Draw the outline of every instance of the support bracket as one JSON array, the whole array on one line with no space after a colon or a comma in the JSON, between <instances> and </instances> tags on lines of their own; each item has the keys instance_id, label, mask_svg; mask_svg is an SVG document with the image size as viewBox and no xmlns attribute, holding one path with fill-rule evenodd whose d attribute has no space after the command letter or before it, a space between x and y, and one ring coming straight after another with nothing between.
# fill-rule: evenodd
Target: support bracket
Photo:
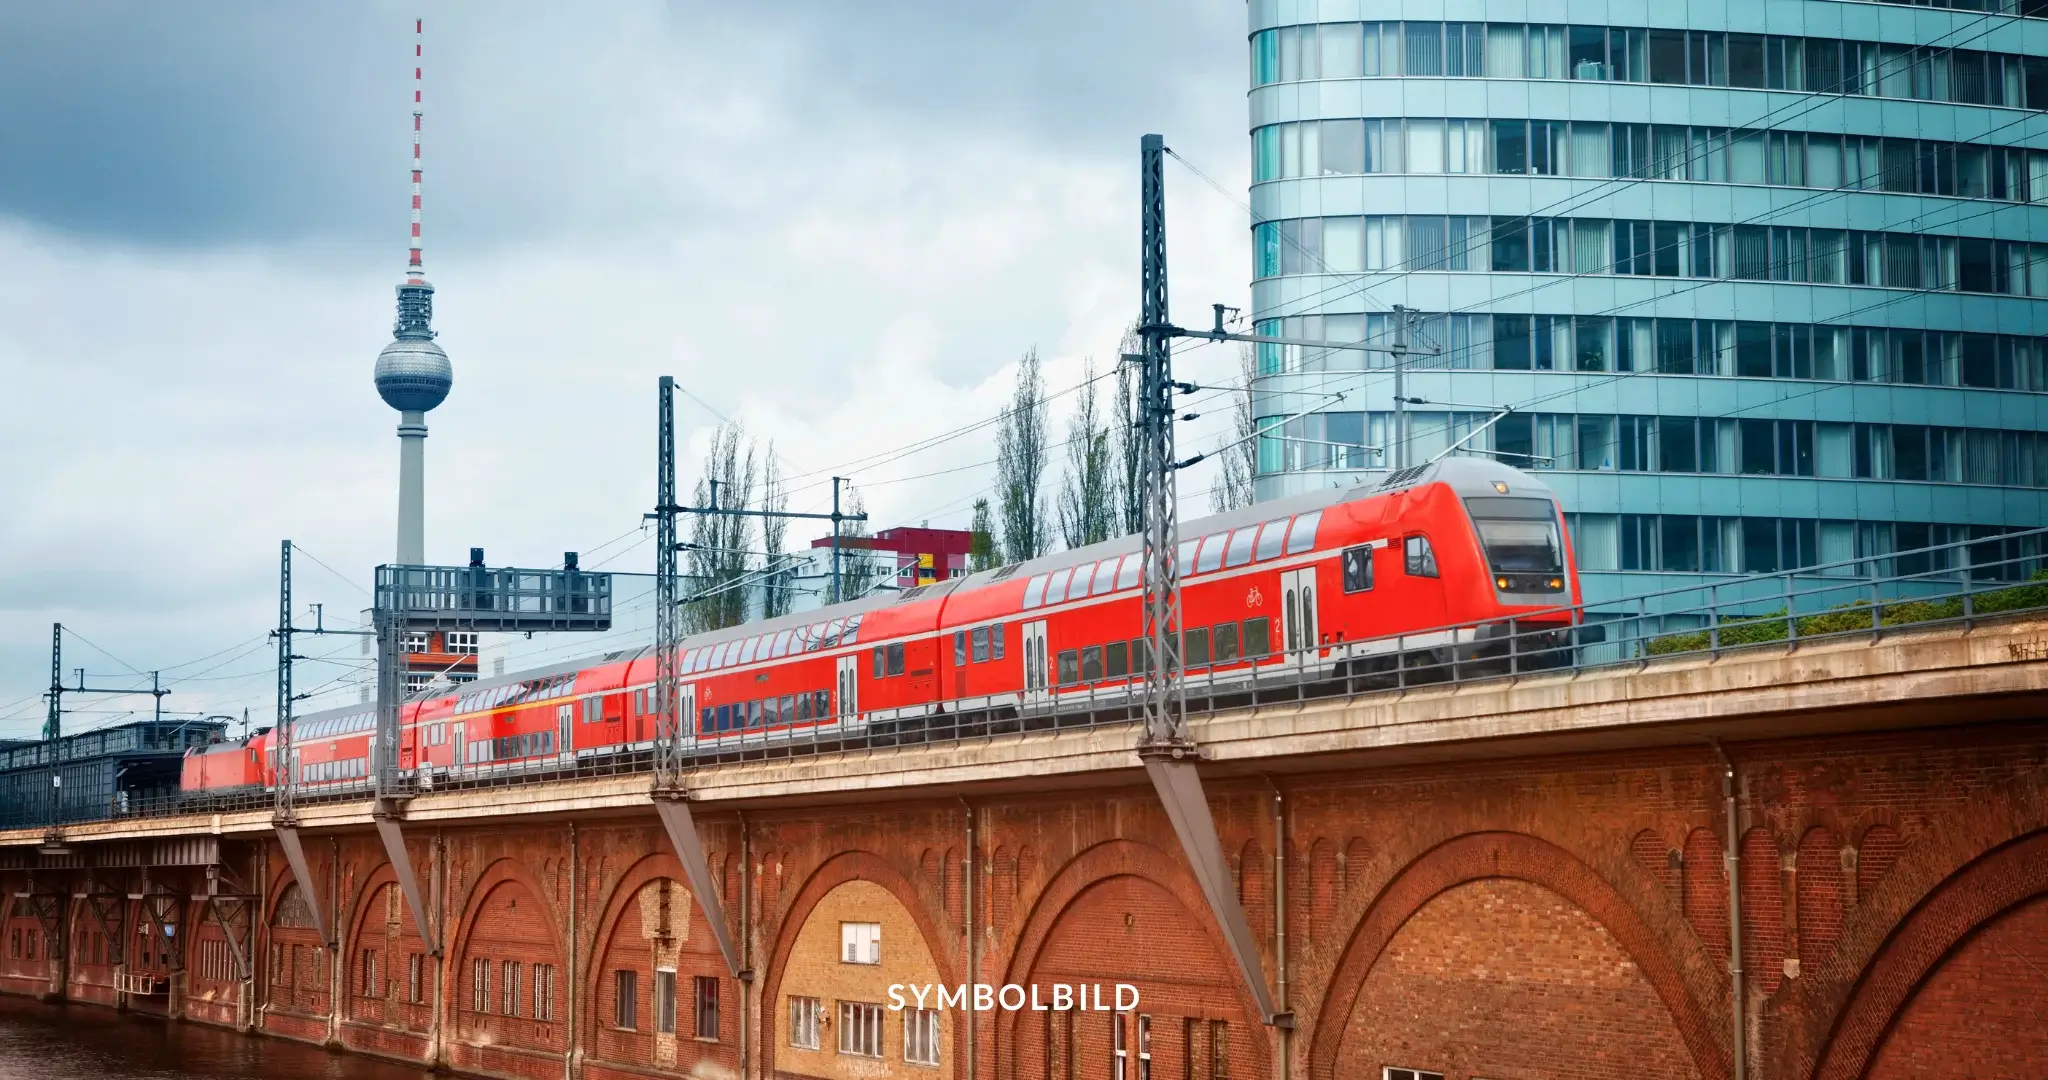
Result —
<instances>
[{"instance_id":1,"label":"support bracket","mask_svg":"<svg viewBox=\"0 0 2048 1080\"><path fill-rule=\"evenodd\" d=\"M257 899L254 895L242 892L221 892L220 888L222 876L227 876L231 887L235 884L233 878L216 865L208 865L207 870L206 910L221 929L228 945L237 981L247 981L253 978L253 945L254 923L252 912Z\"/></svg>"},{"instance_id":2,"label":"support bracket","mask_svg":"<svg viewBox=\"0 0 2048 1080\"><path fill-rule=\"evenodd\" d=\"M86 895L88 908L98 927L107 936L110 946L110 963L117 968L125 962L125 897L118 892L106 891L94 886Z\"/></svg>"},{"instance_id":3,"label":"support bracket","mask_svg":"<svg viewBox=\"0 0 2048 1080\"><path fill-rule=\"evenodd\" d=\"M396 800L379 799L373 812L373 820L414 919L416 929L431 956L441 956L441 949L435 929L428 919L426 903L409 856L402 829L402 804Z\"/></svg>"},{"instance_id":4,"label":"support bracket","mask_svg":"<svg viewBox=\"0 0 2048 1080\"><path fill-rule=\"evenodd\" d=\"M291 869L301 898L307 905L320 941L329 946L336 944L329 933L328 923L320 903L319 891L316 886L305 854L297 825L294 820L286 819L277 822L274 827Z\"/></svg>"},{"instance_id":5,"label":"support bracket","mask_svg":"<svg viewBox=\"0 0 2048 1080\"><path fill-rule=\"evenodd\" d=\"M164 943L170 970L176 973L185 969L185 938L180 916L184 898L176 893L163 891L151 891L141 896L143 914L154 932L154 937Z\"/></svg>"},{"instance_id":6,"label":"support bracket","mask_svg":"<svg viewBox=\"0 0 2048 1080\"><path fill-rule=\"evenodd\" d=\"M1264 974L1262 960L1229 871L1197 768L1198 748L1186 741L1142 744L1137 751L1169 817L1187 859L1265 1024L1285 1029L1295 1026L1292 1012L1278 1012Z\"/></svg>"},{"instance_id":7,"label":"support bracket","mask_svg":"<svg viewBox=\"0 0 2048 1080\"><path fill-rule=\"evenodd\" d=\"M654 789L653 800L672 845L689 879L691 890L704 913L731 974L743 983L752 982L754 972L742 967L738 949L726 920L721 897L714 881L691 810L689 794L677 787Z\"/></svg>"},{"instance_id":8,"label":"support bracket","mask_svg":"<svg viewBox=\"0 0 2048 1080\"><path fill-rule=\"evenodd\" d=\"M67 946L63 920L67 897L62 892L54 892L47 888L38 888L32 873L28 896L35 915L44 932L50 959L62 959L66 954Z\"/></svg>"}]
</instances>

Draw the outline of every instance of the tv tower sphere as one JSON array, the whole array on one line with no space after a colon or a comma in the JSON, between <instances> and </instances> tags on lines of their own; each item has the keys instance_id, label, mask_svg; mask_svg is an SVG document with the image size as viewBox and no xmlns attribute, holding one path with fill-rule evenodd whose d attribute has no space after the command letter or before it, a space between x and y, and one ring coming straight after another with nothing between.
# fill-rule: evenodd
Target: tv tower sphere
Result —
<instances>
[{"instance_id":1,"label":"tv tower sphere","mask_svg":"<svg viewBox=\"0 0 2048 1080\"><path fill-rule=\"evenodd\" d=\"M452 386L452 366L444 350L434 341L425 316L430 312L432 287L422 282L409 282L398 287L400 302L400 320L394 331L394 340L381 351L375 366L374 382L381 398L389 406L402 412L427 412L444 402ZM427 310L414 314L408 301L423 301L419 306Z\"/></svg>"}]
</instances>

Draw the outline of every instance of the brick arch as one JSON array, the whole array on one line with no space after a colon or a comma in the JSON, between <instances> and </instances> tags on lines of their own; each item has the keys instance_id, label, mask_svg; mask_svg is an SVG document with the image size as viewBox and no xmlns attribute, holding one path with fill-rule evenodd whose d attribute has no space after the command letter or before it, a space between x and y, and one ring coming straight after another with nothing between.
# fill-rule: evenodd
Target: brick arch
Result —
<instances>
[{"instance_id":1,"label":"brick arch","mask_svg":"<svg viewBox=\"0 0 2048 1080\"><path fill-rule=\"evenodd\" d=\"M565 995L573 989L567 978L568 945L552 902L552 892L524 862L503 856L487 864L468 888L454 939L444 955L444 995L452 1021L446 1029L451 1066L461 1071L504 1072L504 1047L551 1055L563 1054L567 1041ZM471 955L481 916L495 894L507 888L520 890L529 902L539 905L546 917L541 918L550 963L556 968L555 1012L545 1035L527 1035L542 1028L537 1022L499 1016L502 1000L502 957L491 957L488 1011L480 1013L471 1009ZM520 1016L531 1017L531 959L521 958ZM491 1038L483 1044L472 1043L479 1022L490 1029ZM534 1039L542 1039L546 1045L535 1045Z\"/></svg>"},{"instance_id":2,"label":"brick arch","mask_svg":"<svg viewBox=\"0 0 2048 1080\"><path fill-rule=\"evenodd\" d=\"M837 887L852 881L866 881L884 888L910 916L946 986L964 982L957 935L946 932L945 913L935 912L918 886L885 857L870 851L843 851L824 861L791 892L782 932L777 933L763 984L763 1002L770 1003L761 1009L759 1042L763 1075L776 1075L778 1050L788 1041L781 1029L787 1020L773 1004L779 1002L784 973L801 928L824 897ZM965 1046L965 1012L953 1013L953 1046Z\"/></svg>"},{"instance_id":3,"label":"brick arch","mask_svg":"<svg viewBox=\"0 0 2048 1080\"><path fill-rule=\"evenodd\" d=\"M610 890L590 942L579 1022L584 1056L589 1063L686 1072L701 1065L729 1071L737 1068L737 998L741 990L733 980L683 866L669 851L652 851L629 866ZM619 939L622 924L636 911L647 888L666 881L676 890L669 915L683 926L673 959L677 977L677 1033L664 1039L655 1036L651 1009L653 968L660 958L651 947L635 949ZM720 1043L694 1043L690 1035L691 980L698 975L719 979ZM641 1004L635 1033L615 1032L616 985L614 972L623 966L638 974L635 994Z\"/></svg>"},{"instance_id":4,"label":"brick arch","mask_svg":"<svg viewBox=\"0 0 2048 1080\"><path fill-rule=\"evenodd\" d=\"M1237 1010L1255 1026L1262 1018L1239 973L1231 953L1202 896L1199 885L1180 859L1138 841L1119 839L1102 842L1079 853L1054 874L1021 917L1008 954L991 958L990 969L1003 972L1002 983L1027 983L1062 916L1091 888L1123 878L1139 878L1179 899L1190 923L1208 944L1217 964L1226 971ZM993 1019L996 1035L994 1053L998 1061L1008 1061L1010 1070L1018 1069L1018 1020L1039 1014L998 1011ZM1003 1071L1003 1077L1030 1075L1024 1072ZM1245 1036L1262 1045L1262 1036Z\"/></svg>"},{"instance_id":5,"label":"brick arch","mask_svg":"<svg viewBox=\"0 0 2048 1080\"><path fill-rule=\"evenodd\" d=\"M379 865L364 881L357 900L350 911L348 928L342 938L341 961L344 965L343 999L352 1007L360 984L359 961L364 946L361 939L372 916L373 900L387 887L395 891L400 890L394 866L387 862ZM410 905L401 895L398 900L399 914L398 943L419 942L419 952L425 953L427 949L424 936L416 925ZM401 978L400 958L388 950L379 949L380 980L386 983ZM433 1001L433 978L430 965L422 974L424 1000ZM344 1017L352 1018L350 1008L342 1009ZM387 1016L387 1019L400 1020L399 1016Z\"/></svg>"},{"instance_id":6,"label":"brick arch","mask_svg":"<svg viewBox=\"0 0 2048 1080\"><path fill-rule=\"evenodd\" d=\"M1720 1040L1723 1011L1707 1007L1689 992L1678 960L1610 882L1564 848L1522 833L1478 832L1458 837L1422 853L1381 890L1356 924L1332 975L1309 1038L1308 1075L1314 1080L1335 1080L1338 1051L1346 1023L1375 964L1403 925L1433 899L1460 885L1496 878L1518 879L1555 893L1584 911L1612 937L1635 964L1662 1001L1702 1080L1724 1080L1730 1074L1727 1050Z\"/></svg>"},{"instance_id":7,"label":"brick arch","mask_svg":"<svg viewBox=\"0 0 2048 1080\"><path fill-rule=\"evenodd\" d=\"M1897 922L1854 981L1851 995L1828 1029L1812 1070L1785 1071L1786 1076L1811 1076L1818 1080L1851 1080L1863 1076L1908 1005L1948 959L1979 930L2033 900L2048 895L2048 828L2040 828L1971 859L1927 892ZM1833 976L1851 959L1838 953L1824 969ZM1845 936L1843 954L1854 940Z\"/></svg>"}]
</instances>

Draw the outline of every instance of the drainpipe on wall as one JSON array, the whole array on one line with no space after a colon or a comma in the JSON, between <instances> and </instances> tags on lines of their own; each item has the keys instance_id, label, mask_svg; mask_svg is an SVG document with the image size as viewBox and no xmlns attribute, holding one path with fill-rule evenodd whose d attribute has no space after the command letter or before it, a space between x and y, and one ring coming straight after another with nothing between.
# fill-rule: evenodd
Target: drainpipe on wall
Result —
<instances>
[{"instance_id":1,"label":"drainpipe on wall","mask_svg":"<svg viewBox=\"0 0 2048 1080\"><path fill-rule=\"evenodd\" d=\"M975 898L976 848L976 825L975 810L966 800L961 799L966 821L966 845L963 879L963 925L965 941L966 971L966 983L972 987L978 977L975 930L973 918ZM975 1011L971 1008L966 1011L967 1039L965 1058L967 1065L967 1080L975 1080L977 1064L977 1019Z\"/></svg>"},{"instance_id":2,"label":"drainpipe on wall","mask_svg":"<svg viewBox=\"0 0 2048 1080\"><path fill-rule=\"evenodd\" d=\"M739 815L739 970L748 972L754 969L754 839L748 835L748 817L742 811ZM754 991L754 980L743 980L739 986L739 1080L748 1079L748 1068L755 1058L748 1050L748 1005Z\"/></svg>"},{"instance_id":3,"label":"drainpipe on wall","mask_svg":"<svg viewBox=\"0 0 2048 1080\"><path fill-rule=\"evenodd\" d=\"M429 916L434 922L431 939L433 950L423 962L433 967L427 1058L431 1068L445 1069L445 1014L447 998L447 974L454 964L447 954L448 922L447 850L444 830L437 829L434 835L431 879L432 901Z\"/></svg>"},{"instance_id":4,"label":"drainpipe on wall","mask_svg":"<svg viewBox=\"0 0 2048 1080\"><path fill-rule=\"evenodd\" d=\"M580 1046L577 1003L579 996L577 989L581 984L579 969L578 911L580 896L578 877L579 856L576 826L572 820L568 825L569 892L568 931L569 948L567 1010L569 1033L564 1061L564 1080L574 1080L579 1072Z\"/></svg>"},{"instance_id":5,"label":"drainpipe on wall","mask_svg":"<svg viewBox=\"0 0 2048 1080\"><path fill-rule=\"evenodd\" d=\"M1276 966L1276 1008L1281 1012L1288 1012L1287 939L1286 908L1287 903L1286 850L1287 836L1284 798L1277 786L1268 777L1268 783L1273 786L1275 852L1274 857L1275 872L1274 911ZM1280 1080L1289 1080L1291 1067L1291 1028L1284 1026L1275 1026L1278 1042L1278 1068L1275 1072Z\"/></svg>"},{"instance_id":6,"label":"drainpipe on wall","mask_svg":"<svg viewBox=\"0 0 2048 1080\"><path fill-rule=\"evenodd\" d=\"M1735 768L1717 740L1709 738L1710 742L1723 767L1723 787L1726 834L1724 866L1729 888L1729 917L1732 1014L1733 1080L1745 1080L1746 1070L1744 990L1742 960L1742 930L1739 879L1739 852Z\"/></svg>"},{"instance_id":7,"label":"drainpipe on wall","mask_svg":"<svg viewBox=\"0 0 2048 1080\"><path fill-rule=\"evenodd\" d=\"M345 1001L346 982L340 953L346 943L342 940L341 883L341 864L339 856L339 842L337 838L330 838L330 854L329 871L330 901L329 911L333 913L328 925L329 940L326 945L329 998L327 1018L327 1045L341 1049L340 1033L342 1005Z\"/></svg>"}]
</instances>

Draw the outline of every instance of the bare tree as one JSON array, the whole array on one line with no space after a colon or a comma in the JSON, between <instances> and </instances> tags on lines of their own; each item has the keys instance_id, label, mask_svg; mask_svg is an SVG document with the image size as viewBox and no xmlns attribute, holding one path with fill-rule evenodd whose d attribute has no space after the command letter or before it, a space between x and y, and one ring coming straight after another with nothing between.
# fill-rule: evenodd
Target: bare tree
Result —
<instances>
[{"instance_id":1,"label":"bare tree","mask_svg":"<svg viewBox=\"0 0 2048 1080\"><path fill-rule=\"evenodd\" d=\"M976 572L995 568L1000 562L1000 553L996 550L995 525L991 503L985 496L974 501L970 528L969 571Z\"/></svg>"},{"instance_id":2,"label":"bare tree","mask_svg":"<svg viewBox=\"0 0 2048 1080\"><path fill-rule=\"evenodd\" d=\"M840 528L840 597L845 602L864 596L885 580L893 576L894 567L884 565L874 551L865 545L873 533L865 520L842 521ZM844 500L844 513L857 515L865 513L864 498L849 485Z\"/></svg>"},{"instance_id":3,"label":"bare tree","mask_svg":"<svg viewBox=\"0 0 2048 1080\"><path fill-rule=\"evenodd\" d=\"M1142 448L1137 417L1139 371L1136 364L1121 358L1139 353L1143 346L1133 323L1125 332L1119 347L1119 361L1115 383L1116 411L1113 417L1112 450L1116 468L1114 502L1117 508L1118 528L1122 534L1140 533L1144 526L1143 503Z\"/></svg>"},{"instance_id":4,"label":"bare tree","mask_svg":"<svg viewBox=\"0 0 2048 1080\"><path fill-rule=\"evenodd\" d=\"M741 582L753 566L751 517L725 514L696 514L692 522L687 571L692 580L688 592L699 598L684 606L683 619L688 632L702 632L736 625L746 620L749 588ZM694 494L695 505L742 509L752 503L759 473L754 447L738 423L726 423L715 429Z\"/></svg>"},{"instance_id":5,"label":"bare tree","mask_svg":"<svg viewBox=\"0 0 2048 1080\"><path fill-rule=\"evenodd\" d=\"M1067 548L1073 549L1108 539L1116 524L1115 488L1116 482L1111 449L1112 432L1101 416L1094 384L1093 361L1084 361L1083 380L1074 412L1069 419L1065 473L1057 504L1058 525Z\"/></svg>"},{"instance_id":6,"label":"bare tree","mask_svg":"<svg viewBox=\"0 0 2048 1080\"><path fill-rule=\"evenodd\" d=\"M1219 452L1219 470L1217 480L1209 492L1212 510L1223 512L1249 506L1255 499L1254 479L1256 475L1258 446L1256 419L1253 414L1253 380L1257 371L1252 345L1241 345L1239 356L1241 388L1232 395L1230 443Z\"/></svg>"},{"instance_id":7,"label":"bare tree","mask_svg":"<svg viewBox=\"0 0 2048 1080\"><path fill-rule=\"evenodd\" d=\"M761 526L764 559L762 579L760 585L762 596L761 610L763 617L772 618L789 612L793 602L797 571L796 561L785 552L788 518L764 517ZM763 493L760 508L773 514L787 509L786 484L777 461L774 444L771 439L763 456Z\"/></svg>"},{"instance_id":8,"label":"bare tree","mask_svg":"<svg viewBox=\"0 0 2048 1080\"><path fill-rule=\"evenodd\" d=\"M1000 419L998 434L998 495L1004 555L1007 562L1020 562L1041 555L1049 546L1046 500L1042 488L1046 457L1046 421L1043 380L1035 347L1021 357L1012 401Z\"/></svg>"}]
</instances>

